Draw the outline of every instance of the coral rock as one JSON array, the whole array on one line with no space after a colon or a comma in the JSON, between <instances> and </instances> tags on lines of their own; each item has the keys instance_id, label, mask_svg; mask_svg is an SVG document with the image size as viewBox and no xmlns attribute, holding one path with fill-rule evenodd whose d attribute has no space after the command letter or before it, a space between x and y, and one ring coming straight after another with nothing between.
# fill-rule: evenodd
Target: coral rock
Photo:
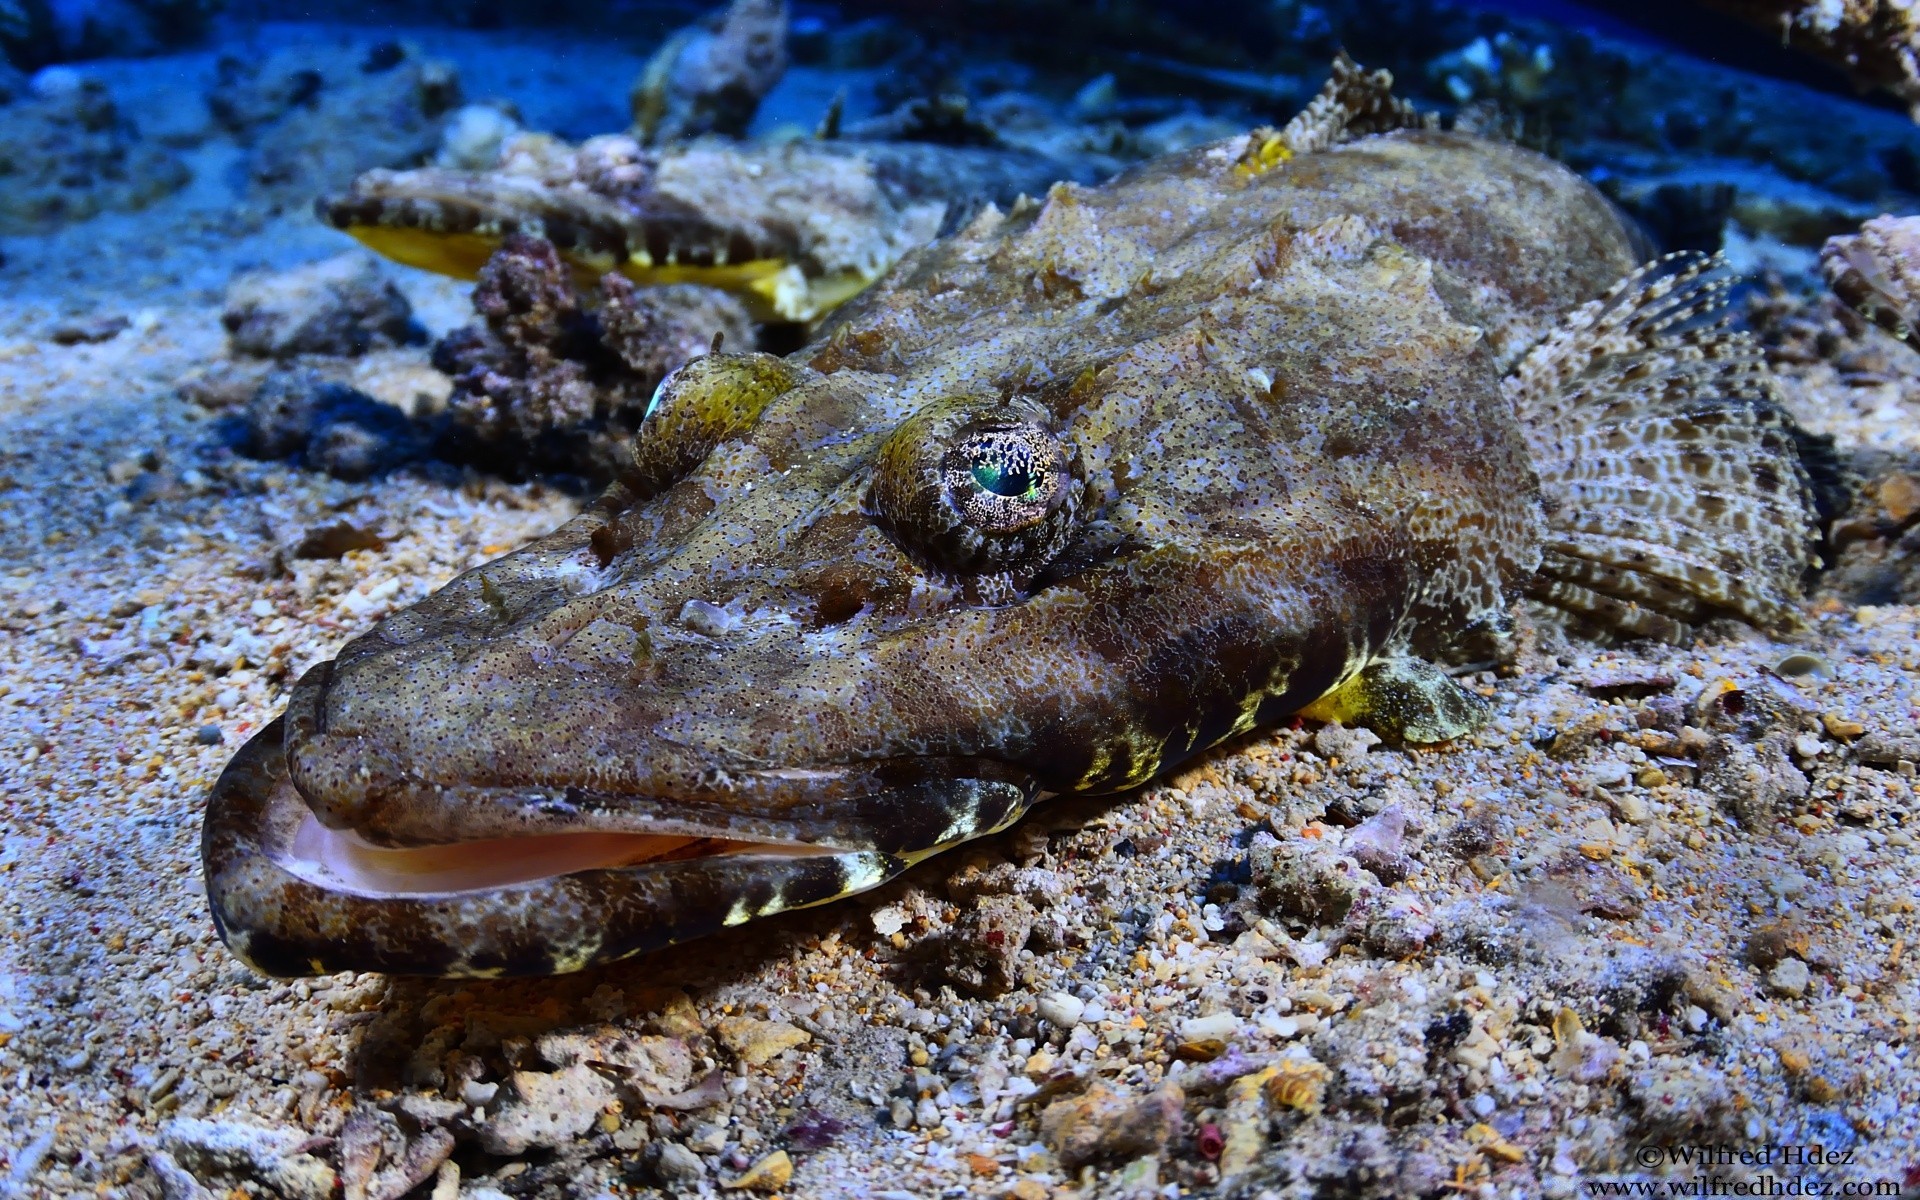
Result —
<instances>
[{"instance_id":1,"label":"coral rock","mask_svg":"<svg viewBox=\"0 0 1920 1200\"><path fill-rule=\"evenodd\" d=\"M1708 5L1777 35L1781 42L1831 62L1847 72L1859 86L1881 88L1900 98L1920 120L1920 9L1896 0L1706 0Z\"/></svg>"},{"instance_id":2,"label":"coral rock","mask_svg":"<svg viewBox=\"0 0 1920 1200\"><path fill-rule=\"evenodd\" d=\"M380 345L397 345L415 338L410 303L368 256L351 252L291 270L253 272L237 277L228 288L222 320L235 353L264 358L284 359L299 354L356 356Z\"/></svg>"},{"instance_id":3,"label":"coral rock","mask_svg":"<svg viewBox=\"0 0 1920 1200\"><path fill-rule=\"evenodd\" d=\"M616 1087L592 1067L581 1062L556 1073L519 1071L510 1076L511 1094L478 1129L480 1144L488 1153L517 1156L533 1148L559 1148L593 1128L602 1111L617 1100Z\"/></svg>"},{"instance_id":4,"label":"coral rock","mask_svg":"<svg viewBox=\"0 0 1920 1200\"><path fill-rule=\"evenodd\" d=\"M603 482L627 461L626 445L638 428L654 389L668 370L709 349L718 334L724 342L752 343L752 326L738 302L712 289L682 285L641 292L620 276L602 279L599 311L587 308L574 290L572 273L549 241L512 234L484 268L472 302L486 324L454 331L435 348L434 364L456 380L449 407L453 430L445 449L457 457L478 459L506 470L560 470Z\"/></svg>"},{"instance_id":5,"label":"coral rock","mask_svg":"<svg viewBox=\"0 0 1920 1200\"><path fill-rule=\"evenodd\" d=\"M745 1017L735 1017L718 1022L716 1032L721 1042L749 1067L762 1065L783 1052L811 1041L811 1035L790 1023Z\"/></svg>"}]
</instances>

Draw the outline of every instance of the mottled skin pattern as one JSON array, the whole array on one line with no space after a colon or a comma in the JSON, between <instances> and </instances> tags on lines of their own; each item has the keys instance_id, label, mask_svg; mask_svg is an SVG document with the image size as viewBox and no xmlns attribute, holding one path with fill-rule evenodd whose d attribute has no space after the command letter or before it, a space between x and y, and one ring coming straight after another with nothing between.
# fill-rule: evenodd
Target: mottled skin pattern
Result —
<instances>
[{"instance_id":1,"label":"mottled skin pattern","mask_svg":"<svg viewBox=\"0 0 1920 1200\"><path fill-rule=\"evenodd\" d=\"M674 151L649 151L625 135L604 135L572 146L546 135L527 134L508 141L495 168L482 172L430 168L369 171L315 206L321 219L399 262L471 280L505 238L517 232L545 238L589 282L612 271L644 284L694 283L728 290L750 306L760 320L812 321L879 277L906 251L933 238L951 208L1039 189L1073 169L1037 155L1011 150L831 141L756 148L701 144Z\"/></svg>"},{"instance_id":2,"label":"mottled skin pattern","mask_svg":"<svg viewBox=\"0 0 1920 1200\"><path fill-rule=\"evenodd\" d=\"M359 639L300 683L283 727L260 735L222 780L207 823L210 894L230 945L278 974L351 968L455 974L561 971L650 949L747 918L869 887L936 849L1008 824L1040 793L1123 789L1221 738L1300 710L1380 657L1460 658L1496 635L1541 557L1539 487L1500 379L1532 342L1636 265L1630 234L1596 191L1545 157L1463 134L1405 129L1250 168L1246 137L1156 161L1096 190L1067 185L914 253L789 360L722 354L668 382L628 479L548 539L469 573ZM811 844L834 854L776 859L751 848L444 895L360 896L294 879L274 862L303 811L390 846L605 829ZM917 512L886 511L886 472L938 461L942 447L911 444L934 408L1053 435L1071 474L1072 519L1035 555L1003 554L983 570L954 569L955 549L916 535Z\"/></svg>"}]
</instances>

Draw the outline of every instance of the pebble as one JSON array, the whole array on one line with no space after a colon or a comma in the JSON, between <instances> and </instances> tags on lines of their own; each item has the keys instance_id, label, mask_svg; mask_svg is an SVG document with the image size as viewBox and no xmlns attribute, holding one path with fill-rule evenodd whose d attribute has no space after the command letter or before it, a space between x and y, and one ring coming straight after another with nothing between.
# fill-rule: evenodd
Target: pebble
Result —
<instances>
[{"instance_id":1,"label":"pebble","mask_svg":"<svg viewBox=\"0 0 1920 1200\"><path fill-rule=\"evenodd\" d=\"M784 1150L776 1150L755 1162L733 1179L723 1182L722 1186L726 1188L773 1192L785 1187L792 1177L793 1165L790 1155Z\"/></svg>"},{"instance_id":2,"label":"pebble","mask_svg":"<svg viewBox=\"0 0 1920 1200\"><path fill-rule=\"evenodd\" d=\"M1080 1022L1085 1012L1086 1006L1082 1000L1066 992L1052 992L1040 998L1036 1003L1036 1010L1040 1016L1054 1026L1064 1029L1069 1029Z\"/></svg>"},{"instance_id":3,"label":"pebble","mask_svg":"<svg viewBox=\"0 0 1920 1200\"><path fill-rule=\"evenodd\" d=\"M735 1017L719 1021L715 1031L720 1041L742 1061L750 1066L762 1065L784 1051L811 1042L811 1034L787 1022L771 1021L748 1017Z\"/></svg>"},{"instance_id":4,"label":"pebble","mask_svg":"<svg viewBox=\"0 0 1920 1200\"><path fill-rule=\"evenodd\" d=\"M220 745L224 739L222 731L218 725L208 724L200 726L196 731L195 739L198 744L205 745Z\"/></svg>"},{"instance_id":5,"label":"pebble","mask_svg":"<svg viewBox=\"0 0 1920 1200\"><path fill-rule=\"evenodd\" d=\"M1810 987L1811 977L1807 964L1797 958L1788 957L1783 959L1768 972L1766 982L1768 990L1776 995L1787 998L1799 998L1804 996Z\"/></svg>"},{"instance_id":6,"label":"pebble","mask_svg":"<svg viewBox=\"0 0 1920 1200\"><path fill-rule=\"evenodd\" d=\"M665 1182L691 1183L705 1178L707 1168L702 1159L686 1146L677 1142L661 1142L654 1168L658 1176Z\"/></svg>"},{"instance_id":7,"label":"pebble","mask_svg":"<svg viewBox=\"0 0 1920 1200\"><path fill-rule=\"evenodd\" d=\"M1186 1041L1197 1042L1213 1040L1226 1041L1240 1029L1241 1019L1229 1011L1187 1019L1181 1023L1180 1034Z\"/></svg>"},{"instance_id":8,"label":"pebble","mask_svg":"<svg viewBox=\"0 0 1920 1200\"><path fill-rule=\"evenodd\" d=\"M1626 784L1633 774L1627 764L1616 759L1603 759L1593 765L1588 771L1589 778L1594 784L1604 787L1616 787Z\"/></svg>"}]
</instances>

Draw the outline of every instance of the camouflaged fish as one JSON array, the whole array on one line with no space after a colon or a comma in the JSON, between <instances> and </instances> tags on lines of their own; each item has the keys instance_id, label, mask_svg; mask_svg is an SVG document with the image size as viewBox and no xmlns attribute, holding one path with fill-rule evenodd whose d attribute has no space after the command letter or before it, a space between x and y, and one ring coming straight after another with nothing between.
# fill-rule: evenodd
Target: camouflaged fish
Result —
<instances>
[{"instance_id":1,"label":"camouflaged fish","mask_svg":"<svg viewBox=\"0 0 1920 1200\"><path fill-rule=\"evenodd\" d=\"M1598 192L1554 162L1516 146L1432 128L1385 95L1385 80L1342 63L1326 95L1292 124L1159 159L1098 188L1063 185L915 252L791 357L723 353L693 361L663 383L623 478L576 520L383 621L299 682L285 716L242 749L213 792L205 829L206 881L219 929L237 955L276 975L353 970L476 976L572 971L874 887L931 854L1006 827L1046 794L1124 790L1222 738L1297 714L1367 723L1406 743L1443 742L1480 723L1484 704L1443 669L1498 645L1523 598L1593 633L1677 638L1714 616L1787 623L1811 554L1809 488L1755 346L1728 328L1712 263L1679 257L1638 269L1634 237Z\"/></svg>"},{"instance_id":2,"label":"camouflaged fish","mask_svg":"<svg viewBox=\"0 0 1920 1200\"><path fill-rule=\"evenodd\" d=\"M341 194L317 201L319 218L390 259L470 280L510 233L548 239L587 283L613 271L643 285L690 283L720 288L742 298L757 321L811 322L873 283L909 250L933 239L954 209L1041 189L1074 170L1043 156L1013 149L825 141L759 147L701 143L676 151L649 151L628 135L599 135L575 147L543 133L510 138L494 170L479 172L434 168L369 171Z\"/></svg>"}]
</instances>

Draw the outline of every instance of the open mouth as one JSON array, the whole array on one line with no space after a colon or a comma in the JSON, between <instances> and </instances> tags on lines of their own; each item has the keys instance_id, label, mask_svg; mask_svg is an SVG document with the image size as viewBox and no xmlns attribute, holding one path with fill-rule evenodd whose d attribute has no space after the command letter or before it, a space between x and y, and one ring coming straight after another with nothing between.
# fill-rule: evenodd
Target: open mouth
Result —
<instances>
[{"instance_id":1,"label":"open mouth","mask_svg":"<svg viewBox=\"0 0 1920 1200\"><path fill-rule=\"evenodd\" d=\"M310 813L303 816L278 864L290 874L316 886L367 897L444 895L506 887L579 872L752 854L786 857L831 856L835 851L810 845L733 840L714 837L604 832L559 833L405 848L380 847L352 832L326 828Z\"/></svg>"},{"instance_id":2,"label":"open mouth","mask_svg":"<svg viewBox=\"0 0 1920 1200\"><path fill-rule=\"evenodd\" d=\"M864 839L837 838L839 845L721 835L679 822L659 831L561 831L394 849L320 824L288 773L280 720L258 732L233 758L209 797L202 838L206 888L216 928L236 956L270 975L301 976L352 970L453 977L559 975L695 939L761 916L817 905L876 887L942 846L1003 827L1023 812L1034 791L1021 783L974 778L941 780L936 804L912 788L863 797L881 807L860 814L854 826L900 835L880 848Z\"/></svg>"}]
</instances>

